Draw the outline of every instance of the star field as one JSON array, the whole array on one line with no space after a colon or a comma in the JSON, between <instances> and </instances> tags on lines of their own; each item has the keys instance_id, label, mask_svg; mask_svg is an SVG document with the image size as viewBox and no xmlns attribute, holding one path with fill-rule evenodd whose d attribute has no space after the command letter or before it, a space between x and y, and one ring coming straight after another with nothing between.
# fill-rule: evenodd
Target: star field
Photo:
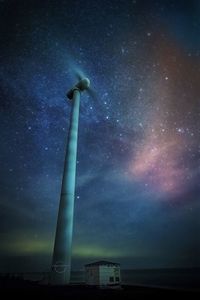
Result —
<instances>
[{"instance_id":1,"label":"star field","mask_svg":"<svg viewBox=\"0 0 200 300\"><path fill-rule=\"evenodd\" d=\"M198 1L118 1L31 1L0 1L1 26L0 75L0 132L0 214L1 242L0 255L2 271L17 270L45 270L50 267L59 201L66 142L71 106L65 94L76 82L76 71L80 72L89 78L96 96L92 97L86 93L82 93L80 114L73 247L73 268L81 268L83 264L95 259L117 260L126 268L189 267L199 266L198 250L199 246L199 203L200 187L199 183L200 149L200 88L199 84L200 72L200 25L199 21L200 7Z\"/></svg>"}]
</instances>

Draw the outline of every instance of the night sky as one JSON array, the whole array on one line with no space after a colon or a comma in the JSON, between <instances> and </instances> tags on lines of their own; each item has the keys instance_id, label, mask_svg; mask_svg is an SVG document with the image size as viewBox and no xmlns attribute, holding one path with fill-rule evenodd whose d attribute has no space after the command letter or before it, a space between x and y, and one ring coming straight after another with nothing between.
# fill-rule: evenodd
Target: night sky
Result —
<instances>
[{"instance_id":1,"label":"night sky","mask_svg":"<svg viewBox=\"0 0 200 300\"><path fill-rule=\"evenodd\" d=\"M0 209L0 271L38 271L50 269L56 225L71 104L65 94L77 81L75 73L80 72L90 78L91 86L96 92L95 99L84 92L81 99L73 244L72 269L81 269L85 263L102 259L120 262L123 268L199 267L200 231L199 213L200 208L200 4L198 0L183 1L115 0L72 0L0 0Z\"/></svg>"}]
</instances>

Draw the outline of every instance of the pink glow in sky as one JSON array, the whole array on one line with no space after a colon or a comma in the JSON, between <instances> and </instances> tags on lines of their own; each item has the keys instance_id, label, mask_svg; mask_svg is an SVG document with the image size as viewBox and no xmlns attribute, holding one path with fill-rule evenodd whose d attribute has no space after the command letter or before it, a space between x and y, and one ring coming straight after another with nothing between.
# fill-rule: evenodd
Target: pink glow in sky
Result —
<instances>
[{"instance_id":1,"label":"pink glow in sky","mask_svg":"<svg viewBox=\"0 0 200 300\"><path fill-rule=\"evenodd\" d=\"M146 138L142 141L137 150L131 162L129 170L131 174L135 180L144 182L144 184L155 191L165 193L171 193L175 194L180 193L183 191L187 175L185 167L181 164L182 146L182 141L176 137L171 137L167 136L163 137L155 135L155 133L149 133Z\"/></svg>"}]
</instances>

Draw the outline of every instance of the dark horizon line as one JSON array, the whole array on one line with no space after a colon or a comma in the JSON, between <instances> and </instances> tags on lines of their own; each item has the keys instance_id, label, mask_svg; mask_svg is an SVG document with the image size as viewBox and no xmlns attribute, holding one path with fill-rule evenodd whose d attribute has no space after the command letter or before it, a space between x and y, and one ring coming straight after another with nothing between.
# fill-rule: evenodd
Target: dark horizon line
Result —
<instances>
[{"instance_id":1,"label":"dark horizon line","mask_svg":"<svg viewBox=\"0 0 200 300\"><path fill-rule=\"evenodd\" d=\"M122 268L121 271L151 271L168 270L200 270L200 266L196 266L198 267L173 267L155 268ZM51 272L51 270L47 271L30 271L26 272L21 271L5 272L0 272L0 276L8 274L10 275L13 274L32 274L47 274ZM84 271L84 269L73 269L72 272L80 272Z\"/></svg>"}]
</instances>

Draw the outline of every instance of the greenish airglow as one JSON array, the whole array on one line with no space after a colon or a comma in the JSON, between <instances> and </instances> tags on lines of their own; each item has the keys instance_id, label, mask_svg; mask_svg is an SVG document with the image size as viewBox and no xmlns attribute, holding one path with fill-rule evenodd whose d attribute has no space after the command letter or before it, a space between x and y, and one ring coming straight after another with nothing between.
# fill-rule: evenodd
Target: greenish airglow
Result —
<instances>
[{"instance_id":1,"label":"greenish airglow","mask_svg":"<svg viewBox=\"0 0 200 300\"><path fill-rule=\"evenodd\" d=\"M95 246L90 246L92 247L84 246L78 246L73 249L73 256L79 257L92 258L98 258L105 257L110 258L119 257L123 256L121 252L116 250L111 249L104 247L106 248Z\"/></svg>"},{"instance_id":2,"label":"greenish airglow","mask_svg":"<svg viewBox=\"0 0 200 300\"><path fill-rule=\"evenodd\" d=\"M5 253L13 255L20 255L49 254L52 252L53 244L52 240L33 238L19 237L18 239L14 238L10 240L4 241L0 246L0 252Z\"/></svg>"},{"instance_id":3,"label":"greenish airglow","mask_svg":"<svg viewBox=\"0 0 200 300\"><path fill-rule=\"evenodd\" d=\"M48 254L52 254L53 243L51 240L39 239L20 238L18 239L7 241L5 243L1 244L0 249L3 253L4 252L11 254L20 255ZM76 246L73 250L73 256L78 257L89 258L112 257L120 257L125 255L120 252L120 251L110 249L110 248L94 246L87 247L89 246L80 245L82 246Z\"/></svg>"},{"instance_id":4,"label":"greenish airglow","mask_svg":"<svg viewBox=\"0 0 200 300\"><path fill-rule=\"evenodd\" d=\"M1 253L4 253L15 256L20 255L51 255L53 248L53 240L49 237L36 237L30 234L26 236L20 235L10 237L10 240L5 240L0 243L0 249ZM105 258L110 259L114 258L135 257L147 256L151 255L155 256L160 254L158 253L150 253L151 251L146 252L146 250L136 247L133 252L125 248L116 249L114 246L112 248L105 245L89 245L79 244L74 246L72 250L72 254L74 258L92 259L101 259Z\"/></svg>"}]
</instances>

